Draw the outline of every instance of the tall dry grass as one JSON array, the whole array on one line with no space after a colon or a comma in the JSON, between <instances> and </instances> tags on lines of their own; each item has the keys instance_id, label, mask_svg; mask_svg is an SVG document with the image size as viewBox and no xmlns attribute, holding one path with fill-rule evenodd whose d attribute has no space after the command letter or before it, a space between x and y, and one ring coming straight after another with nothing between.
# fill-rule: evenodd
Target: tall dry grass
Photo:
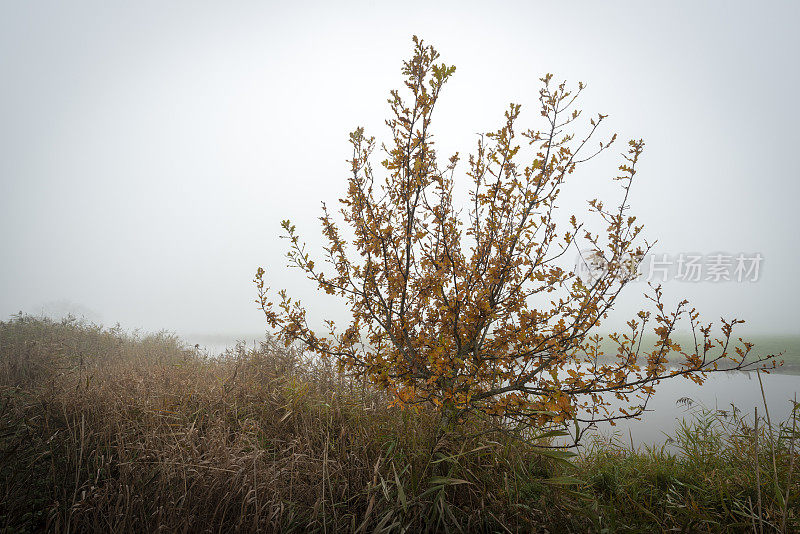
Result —
<instances>
[{"instance_id":1,"label":"tall dry grass","mask_svg":"<svg viewBox=\"0 0 800 534\"><path fill-rule=\"evenodd\" d=\"M10 531L57 531L284 532L397 531L401 525L409 531L534 529L541 523L543 502L520 500L519 486L549 476L553 467L532 448L481 432L474 424L460 433L441 434L438 416L427 411L412 412L391 407L381 393L337 376L330 367L267 341L256 349L238 348L215 360L185 348L171 335L135 336L72 320L61 322L18 316L0 327L0 442L2 447L0 527Z\"/></svg>"},{"instance_id":2,"label":"tall dry grass","mask_svg":"<svg viewBox=\"0 0 800 534\"><path fill-rule=\"evenodd\" d=\"M775 425L759 416L758 423L740 413L700 412L675 435L677 454L665 448L634 449L614 443L593 443L569 464L529 442L491 431L483 422L469 420L455 428L443 428L436 413L392 408L381 392L338 375L330 366L268 341L253 349L240 346L214 359L184 347L178 337L166 333L139 335L72 320L59 321L21 316L0 323L0 532L538 532L792 532L798 529L800 478L796 474L798 428L794 420Z\"/></svg>"}]
</instances>

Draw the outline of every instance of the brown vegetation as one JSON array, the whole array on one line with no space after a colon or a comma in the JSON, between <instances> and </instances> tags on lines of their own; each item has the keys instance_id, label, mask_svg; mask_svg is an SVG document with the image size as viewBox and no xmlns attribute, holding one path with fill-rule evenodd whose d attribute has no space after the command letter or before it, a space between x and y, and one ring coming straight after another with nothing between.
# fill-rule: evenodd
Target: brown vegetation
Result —
<instances>
[{"instance_id":1,"label":"brown vegetation","mask_svg":"<svg viewBox=\"0 0 800 534\"><path fill-rule=\"evenodd\" d=\"M637 451L606 444L596 444L567 464L564 454L537 448L531 441L492 431L473 419L441 437L441 416L431 410L406 410L389 406L384 393L342 378L328 366L268 342L254 350L239 349L213 359L182 347L178 339L166 334L135 336L77 322L17 317L0 325L0 531L9 532L57 531L62 532L448 532L603 532L669 531L738 532L763 524L766 532L797 527L799 483L792 474L796 456L793 425L768 425L762 419L757 432L745 418L723 419L718 416L700 418L677 435L678 456L663 450Z\"/></svg>"}]
</instances>

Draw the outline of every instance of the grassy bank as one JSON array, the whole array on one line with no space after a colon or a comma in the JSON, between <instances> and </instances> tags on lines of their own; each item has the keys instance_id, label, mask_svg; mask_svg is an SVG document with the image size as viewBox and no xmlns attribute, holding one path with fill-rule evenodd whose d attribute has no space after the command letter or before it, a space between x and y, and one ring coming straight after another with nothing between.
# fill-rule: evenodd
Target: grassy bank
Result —
<instances>
[{"instance_id":1,"label":"grassy bank","mask_svg":"<svg viewBox=\"0 0 800 534\"><path fill-rule=\"evenodd\" d=\"M324 365L307 360L298 353L267 343L256 349L230 351L224 358L207 359L169 334L138 336L77 322L18 317L0 324L0 530L8 532L54 531L307 532L485 531L490 532L633 532L665 530L739 532L763 525L765 531L796 529L799 491L790 428L762 423L757 431L738 415L702 414L674 437L682 454L672 455L663 450L633 450L596 442L568 463L526 441L491 432L477 420L442 434L436 413L392 408L380 392L343 379Z\"/></svg>"},{"instance_id":2,"label":"grassy bank","mask_svg":"<svg viewBox=\"0 0 800 534\"><path fill-rule=\"evenodd\" d=\"M738 333L732 337L732 346L728 349L733 353L733 343L742 346L737 340L740 335L744 340L753 344L753 349L745 362L751 362L756 359L771 355L774 355L779 366L776 372L787 374L800 375L800 336L795 336L783 334L777 335ZM618 345L605 336L600 345L601 361L616 361ZM688 332L678 332L672 336L673 341L679 344L685 352L693 352L695 347L695 338ZM644 354L654 350L658 342L658 338L654 335L645 335L642 341L642 354L639 362L645 362ZM675 352L667 354L669 361L668 365L677 365L685 362L685 357ZM730 361L719 362L721 368L732 365ZM719 354L719 347L715 346L712 353ZM697 342L702 344L702 338Z\"/></svg>"}]
</instances>

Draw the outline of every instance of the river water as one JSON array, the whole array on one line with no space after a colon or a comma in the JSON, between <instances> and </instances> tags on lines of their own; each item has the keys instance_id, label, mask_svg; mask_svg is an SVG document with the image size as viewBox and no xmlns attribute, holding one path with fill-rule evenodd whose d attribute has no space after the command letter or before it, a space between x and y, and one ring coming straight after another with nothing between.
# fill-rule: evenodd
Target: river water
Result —
<instances>
[{"instance_id":1,"label":"river water","mask_svg":"<svg viewBox=\"0 0 800 534\"><path fill-rule=\"evenodd\" d=\"M668 441L667 436L674 434L682 419L691 420L697 412L703 409L732 411L732 404L752 423L754 408L758 407L759 419L766 416L761 390L756 373L732 372L710 373L702 386L681 377L664 381L656 387L656 392L648 403L647 410L640 420L621 420L614 427L607 423L600 425L593 433L629 446L631 442L637 447L644 444L661 445ZM772 373L768 374L760 373L772 425L791 418L792 400L796 396L800 400L800 375ZM691 399L691 403L677 401L685 398Z\"/></svg>"}]
</instances>

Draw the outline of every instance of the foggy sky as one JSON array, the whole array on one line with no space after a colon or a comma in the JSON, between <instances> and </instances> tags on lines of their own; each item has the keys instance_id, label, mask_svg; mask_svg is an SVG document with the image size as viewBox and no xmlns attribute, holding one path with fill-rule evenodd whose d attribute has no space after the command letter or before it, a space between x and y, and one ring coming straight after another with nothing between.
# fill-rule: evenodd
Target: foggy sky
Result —
<instances>
[{"instance_id":1,"label":"foggy sky","mask_svg":"<svg viewBox=\"0 0 800 534\"><path fill-rule=\"evenodd\" d=\"M410 55L413 33L432 43L458 71L443 92L433 125L440 156L474 151L477 133L498 129L509 101L523 104L520 127L536 126L538 79L549 71L558 79L588 82L582 106L588 114L609 113L607 133L618 132L623 139L643 137L647 144L629 203L663 253L761 253L761 277L756 283L667 283L669 299L688 297L709 320L734 316L745 319L755 331L798 333L798 174L799 70L798 4L791 2L593 2L556 6L551 2L490 3L188 2L2 2L0 18L0 318L66 303L107 323L188 333L235 334L263 331L252 279L257 266L265 266L273 288L287 287L302 298L316 318L341 317L341 306L313 290L297 270L286 270L279 221L290 218L313 247L319 244L320 201L333 205L345 193L349 131L362 124L380 140L387 139L388 90L401 86L400 64ZM619 145L595 165L568 199L615 198ZM620 305L623 311L636 309L643 287L633 285Z\"/></svg>"}]
</instances>

